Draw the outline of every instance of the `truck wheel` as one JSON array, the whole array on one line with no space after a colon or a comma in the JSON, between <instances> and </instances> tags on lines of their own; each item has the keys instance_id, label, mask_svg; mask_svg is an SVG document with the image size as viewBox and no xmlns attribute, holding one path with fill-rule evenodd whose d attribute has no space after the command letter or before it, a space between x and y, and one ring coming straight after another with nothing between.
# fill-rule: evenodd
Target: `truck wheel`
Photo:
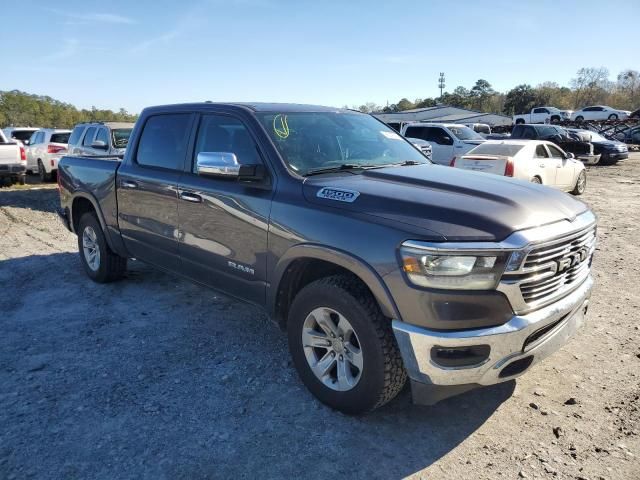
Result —
<instances>
[{"instance_id":1,"label":"truck wheel","mask_svg":"<svg viewBox=\"0 0 640 480\"><path fill-rule=\"evenodd\" d=\"M575 121L578 122L582 122L584 120L583 116L579 116L577 117L576 117Z\"/></svg>"},{"instance_id":2,"label":"truck wheel","mask_svg":"<svg viewBox=\"0 0 640 480\"><path fill-rule=\"evenodd\" d=\"M18 183L21 185L25 185L26 181L26 176L24 175L20 175L18 179Z\"/></svg>"},{"instance_id":3,"label":"truck wheel","mask_svg":"<svg viewBox=\"0 0 640 480\"><path fill-rule=\"evenodd\" d=\"M356 278L345 275L337 275L320 279L304 287L294 298L288 317L288 343L295 367L303 383L319 400L335 409L352 414L363 413L384 405L398 394L406 382L406 371L389 320L383 316L375 300L363 284Z\"/></svg>"},{"instance_id":4,"label":"truck wheel","mask_svg":"<svg viewBox=\"0 0 640 480\"><path fill-rule=\"evenodd\" d=\"M560 117L556 116L552 116L551 119L551 123L559 123L560 121Z\"/></svg>"},{"instance_id":5,"label":"truck wheel","mask_svg":"<svg viewBox=\"0 0 640 480\"><path fill-rule=\"evenodd\" d=\"M571 193L575 195L581 195L585 192L587 180L585 170L581 171L577 179L575 187L572 191Z\"/></svg>"},{"instance_id":6,"label":"truck wheel","mask_svg":"<svg viewBox=\"0 0 640 480\"><path fill-rule=\"evenodd\" d=\"M51 179L51 175L48 173L46 171L41 160L39 158L38 163L38 171L40 179L43 183L45 182L49 182Z\"/></svg>"},{"instance_id":7,"label":"truck wheel","mask_svg":"<svg viewBox=\"0 0 640 480\"><path fill-rule=\"evenodd\" d=\"M522 119L519 119L515 121L516 125L523 124L526 122Z\"/></svg>"},{"instance_id":8,"label":"truck wheel","mask_svg":"<svg viewBox=\"0 0 640 480\"><path fill-rule=\"evenodd\" d=\"M87 275L94 281L98 283L105 283L114 281L123 277L126 271L127 262L127 258L119 256L112 251L107 244L101 226L94 214L90 213L85 213L80 219L78 231L78 246L82 264Z\"/></svg>"}]
</instances>

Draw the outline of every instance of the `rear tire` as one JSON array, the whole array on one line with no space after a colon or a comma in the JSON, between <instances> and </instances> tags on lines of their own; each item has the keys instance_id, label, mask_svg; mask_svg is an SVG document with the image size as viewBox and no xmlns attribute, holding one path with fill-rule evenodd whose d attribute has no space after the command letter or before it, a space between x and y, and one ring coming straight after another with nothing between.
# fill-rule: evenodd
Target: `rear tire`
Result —
<instances>
[{"instance_id":1,"label":"rear tire","mask_svg":"<svg viewBox=\"0 0 640 480\"><path fill-rule=\"evenodd\" d=\"M78 230L78 245L81 261L86 274L94 281L98 283L107 283L121 279L126 274L127 259L116 254L109 247L100 224L96 217L93 213L85 213L80 220Z\"/></svg>"},{"instance_id":2,"label":"rear tire","mask_svg":"<svg viewBox=\"0 0 640 480\"><path fill-rule=\"evenodd\" d=\"M370 411L392 400L404 386L407 376L391 326L391 321L383 316L373 296L358 278L347 275L336 275L317 280L304 287L294 298L288 317L288 342L294 365L303 383L320 401L333 408L349 414L357 414ZM309 343L313 338L313 346Z\"/></svg>"},{"instance_id":3,"label":"rear tire","mask_svg":"<svg viewBox=\"0 0 640 480\"><path fill-rule=\"evenodd\" d=\"M576 117L575 121L577 122L581 122L585 119L584 118L583 116L580 116Z\"/></svg>"},{"instance_id":4,"label":"rear tire","mask_svg":"<svg viewBox=\"0 0 640 480\"><path fill-rule=\"evenodd\" d=\"M526 123L525 122L525 121L521 119L517 119L515 123L517 125Z\"/></svg>"},{"instance_id":5,"label":"rear tire","mask_svg":"<svg viewBox=\"0 0 640 480\"><path fill-rule=\"evenodd\" d=\"M51 174L47 172L46 171L43 164L41 160L39 158L38 163L38 172L40 179L43 183L51 181Z\"/></svg>"},{"instance_id":6,"label":"rear tire","mask_svg":"<svg viewBox=\"0 0 640 480\"><path fill-rule=\"evenodd\" d=\"M18 179L18 183L21 185L25 185L26 183L26 177L25 175L21 175Z\"/></svg>"},{"instance_id":7,"label":"rear tire","mask_svg":"<svg viewBox=\"0 0 640 480\"><path fill-rule=\"evenodd\" d=\"M618 119L618 115L616 114L613 114L609 115L608 119L611 120L616 120Z\"/></svg>"},{"instance_id":8,"label":"rear tire","mask_svg":"<svg viewBox=\"0 0 640 480\"><path fill-rule=\"evenodd\" d=\"M574 188L571 193L574 195L582 195L586 189L587 180L586 177L586 173L583 169L583 171L581 171L576 182L576 184Z\"/></svg>"},{"instance_id":9,"label":"rear tire","mask_svg":"<svg viewBox=\"0 0 640 480\"><path fill-rule=\"evenodd\" d=\"M531 183L538 184L542 184L540 177L536 176L535 176L531 179Z\"/></svg>"}]
</instances>

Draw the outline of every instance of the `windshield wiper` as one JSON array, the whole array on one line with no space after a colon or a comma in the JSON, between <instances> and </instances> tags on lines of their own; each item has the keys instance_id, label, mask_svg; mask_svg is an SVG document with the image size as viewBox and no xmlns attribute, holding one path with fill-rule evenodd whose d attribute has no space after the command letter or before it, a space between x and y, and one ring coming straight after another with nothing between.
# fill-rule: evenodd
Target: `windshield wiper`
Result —
<instances>
[{"instance_id":1,"label":"windshield wiper","mask_svg":"<svg viewBox=\"0 0 640 480\"><path fill-rule=\"evenodd\" d=\"M308 176L325 173L339 172L340 171L361 169L370 168L368 165L352 164L345 163L337 166L333 166L323 167L312 169L306 172L304 176Z\"/></svg>"}]
</instances>

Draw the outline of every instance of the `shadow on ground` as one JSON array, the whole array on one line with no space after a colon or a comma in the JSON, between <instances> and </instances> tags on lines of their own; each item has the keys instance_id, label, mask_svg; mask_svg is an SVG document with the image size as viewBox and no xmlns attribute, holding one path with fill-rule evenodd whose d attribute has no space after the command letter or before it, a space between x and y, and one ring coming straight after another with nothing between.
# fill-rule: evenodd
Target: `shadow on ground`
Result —
<instances>
[{"instance_id":1,"label":"shadow on ground","mask_svg":"<svg viewBox=\"0 0 640 480\"><path fill-rule=\"evenodd\" d=\"M137 262L130 262L129 278L115 284L97 285L83 275L77 254L65 253L0 261L0 290L13 299L0 317L0 443L0 477L107 478L326 478L330 476L399 479L423 469L454 449L480 427L513 392L515 382L477 390L430 407L411 406L408 389L388 405L366 416L350 417L333 411L317 402L300 383L289 361L285 336L256 308L172 277Z\"/></svg>"},{"instance_id":2,"label":"shadow on ground","mask_svg":"<svg viewBox=\"0 0 640 480\"><path fill-rule=\"evenodd\" d=\"M12 207L21 208L53 213L60 203L58 190L52 186L47 184L34 184L34 188L30 188L24 187L0 188L0 207Z\"/></svg>"}]
</instances>

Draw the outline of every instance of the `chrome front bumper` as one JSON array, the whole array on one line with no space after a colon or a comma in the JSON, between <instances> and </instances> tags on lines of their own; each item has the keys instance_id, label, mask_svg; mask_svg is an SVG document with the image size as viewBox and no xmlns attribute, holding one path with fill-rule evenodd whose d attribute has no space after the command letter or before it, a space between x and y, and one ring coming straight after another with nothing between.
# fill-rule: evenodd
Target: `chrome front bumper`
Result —
<instances>
[{"instance_id":1,"label":"chrome front bumper","mask_svg":"<svg viewBox=\"0 0 640 480\"><path fill-rule=\"evenodd\" d=\"M537 363L561 348L583 323L593 285L593 278L589 275L580 286L570 294L548 306L527 314L514 316L503 325L488 328L459 331L434 331L394 320L393 329L407 370L412 383L415 403L432 404L447 397L478 386L494 384L516 378ZM475 346L488 345L490 349L488 357L478 364L464 367L444 367L433 360L431 351L435 348L450 348ZM451 394L434 393L440 387ZM540 330L547 326L548 331Z\"/></svg>"}]
</instances>

